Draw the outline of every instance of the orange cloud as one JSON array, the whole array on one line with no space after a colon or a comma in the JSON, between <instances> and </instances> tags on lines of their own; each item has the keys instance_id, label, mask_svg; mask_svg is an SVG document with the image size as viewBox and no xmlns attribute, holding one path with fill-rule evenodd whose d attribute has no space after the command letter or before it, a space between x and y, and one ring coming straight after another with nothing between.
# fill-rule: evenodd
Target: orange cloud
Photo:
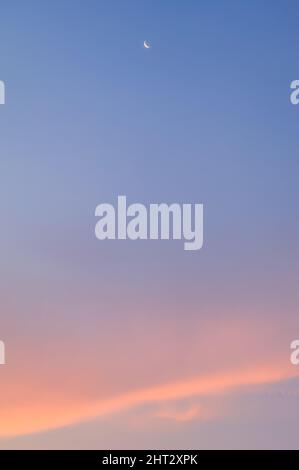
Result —
<instances>
[{"instance_id":1,"label":"orange cloud","mask_svg":"<svg viewBox=\"0 0 299 470\"><path fill-rule=\"evenodd\" d=\"M161 407L156 413L156 416L160 418L172 420L180 422L187 422L202 417L202 409L203 408L196 404L192 405L185 409L179 409L174 406Z\"/></svg>"},{"instance_id":2,"label":"orange cloud","mask_svg":"<svg viewBox=\"0 0 299 470\"><path fill-rule=\"evenodd\" d=\"M53 403L24 406L20 407L16 406L1 409L1 422L0 437L6 437L38 432L65 426L111 414L148 403L163 403L185 398L208 395L216 395L236 391L242 387L274 383L298 376L297 368L291 367L267 365L259 368L253 367L241 370L222 373L216 373L183 381L179 381L158 386L141 389L100 401L84 402L72 401L72 396L66 396L62 403L57 404ZM178 420L193 419L201 410L193 408L177 417Z\"/></svg>"}]
</instances>

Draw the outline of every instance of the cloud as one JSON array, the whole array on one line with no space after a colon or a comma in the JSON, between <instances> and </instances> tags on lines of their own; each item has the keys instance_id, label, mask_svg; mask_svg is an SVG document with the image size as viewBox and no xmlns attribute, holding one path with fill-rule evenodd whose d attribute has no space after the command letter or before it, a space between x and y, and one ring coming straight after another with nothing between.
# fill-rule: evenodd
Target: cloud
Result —
<instances>
[{"instance_id":1,"label":"cloud","mask_svg":"<svg viewBox=\"0 0 299 470\"><path fill-rule=\"evenodd\" d=\"M203 417L204 409L200 405L196 404L190 405L182 409L174 404L175 405L161 406L154 415L159 418L181 422L186 422L194 420Z\"/></svg>"},{"instance_id":2,"label":"cloud","mask_svg":"<svg viewBox=\"0 0 299 470\"><path fill-rule=\"evenodd\" d=\"M65 397L64 401L59 403L51 402L47 404L40 404L20 407L16 406L3 408L1 412L1 424L0 437L6 437L32 433L58 428L121 412L145 404L157 403L161 405L170 403L182 399L204 396L215 396L235 391L247 387L266 384L278 383L289 378L299 376L296 367L287 367L280 365L266 364L262 366L210 374L202 376L132 391L113 397L92 402L72 400L71 395ZM161 408L161 415L181 422L198 418L203 411L199 406L180 411L169 408Z\"/></svg>"}]
</instances>

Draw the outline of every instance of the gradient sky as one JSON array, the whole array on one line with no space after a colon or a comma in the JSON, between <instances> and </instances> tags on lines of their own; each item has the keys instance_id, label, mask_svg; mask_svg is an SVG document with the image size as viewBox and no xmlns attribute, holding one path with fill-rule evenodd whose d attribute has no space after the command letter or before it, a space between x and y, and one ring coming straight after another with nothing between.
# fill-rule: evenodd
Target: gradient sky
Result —
<instances>
[{"instance_id":1,"label":"gradient sky","mask_svg":"<svg viewBox=\"0 0 299 470\"><path fill-rule=\"evenodd\" d=\"M296 0L211 0L98 0L0 1L0 79L6 82L6 105L0 107L0 194L1 228L0 339L6 343L7 365L0 368L0 448L298 448L299 394L299 367L290 366L290 342L299 337L298 294L299 262L298 108L290 104L290 82L299 78L299 12ZM204 203L204 248L197 252L184 252L182 241L99 241L94 237L95 207L102 202L116 203L117 195L126 194L129 202ZM149 51L142 47L145 38L153 44Z\"/></svg>"}]
</instances>

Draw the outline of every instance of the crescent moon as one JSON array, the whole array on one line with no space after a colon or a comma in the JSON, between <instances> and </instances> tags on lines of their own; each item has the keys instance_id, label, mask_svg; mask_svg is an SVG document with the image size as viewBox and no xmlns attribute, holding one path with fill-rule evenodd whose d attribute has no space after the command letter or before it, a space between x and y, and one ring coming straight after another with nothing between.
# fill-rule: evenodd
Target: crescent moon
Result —
<instances>
[{"instance_id":1,"label":"crescent moon","mask_svg":"<svg viewBox=\"0 0 299 470\"><path fill-rule=\"evenodd\" d=\"M150 49L151 47L150 43L149 42L145 40L143 44L146 49Z\"/></svg>"}]
</instances>

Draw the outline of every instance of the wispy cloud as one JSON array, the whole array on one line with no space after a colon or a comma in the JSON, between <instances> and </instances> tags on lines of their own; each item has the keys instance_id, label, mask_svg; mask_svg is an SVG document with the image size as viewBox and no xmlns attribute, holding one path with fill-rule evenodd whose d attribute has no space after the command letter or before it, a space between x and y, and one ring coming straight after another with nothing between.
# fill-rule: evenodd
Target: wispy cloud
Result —
<instances>
[{"instance_id":1,"label":"wispy cloud","mask_svg":"<svg viewBox=\"0 0 299 470\"><path fill-rule=\"evenodd\" d=\"M246 369L223 372L165 384L133 391L107 399L92 402L88 401L72 401L69 397L63 402L29 406L6 408L1 411L1 422L0 437L6 437L32 433L53 429L113 414L145 404L157 403L162 404L168 404L177 400L194 397L219 395L239 390L243 387L275 383L298 376L297 368L287 366L266 364L262 367L253 367ZM191 420L199 417L202 411L200 407L193 407L182 411L177 411L165 408L160 412L160 416L168 417L180 421Z\"/></svg>"}]
</instances>

